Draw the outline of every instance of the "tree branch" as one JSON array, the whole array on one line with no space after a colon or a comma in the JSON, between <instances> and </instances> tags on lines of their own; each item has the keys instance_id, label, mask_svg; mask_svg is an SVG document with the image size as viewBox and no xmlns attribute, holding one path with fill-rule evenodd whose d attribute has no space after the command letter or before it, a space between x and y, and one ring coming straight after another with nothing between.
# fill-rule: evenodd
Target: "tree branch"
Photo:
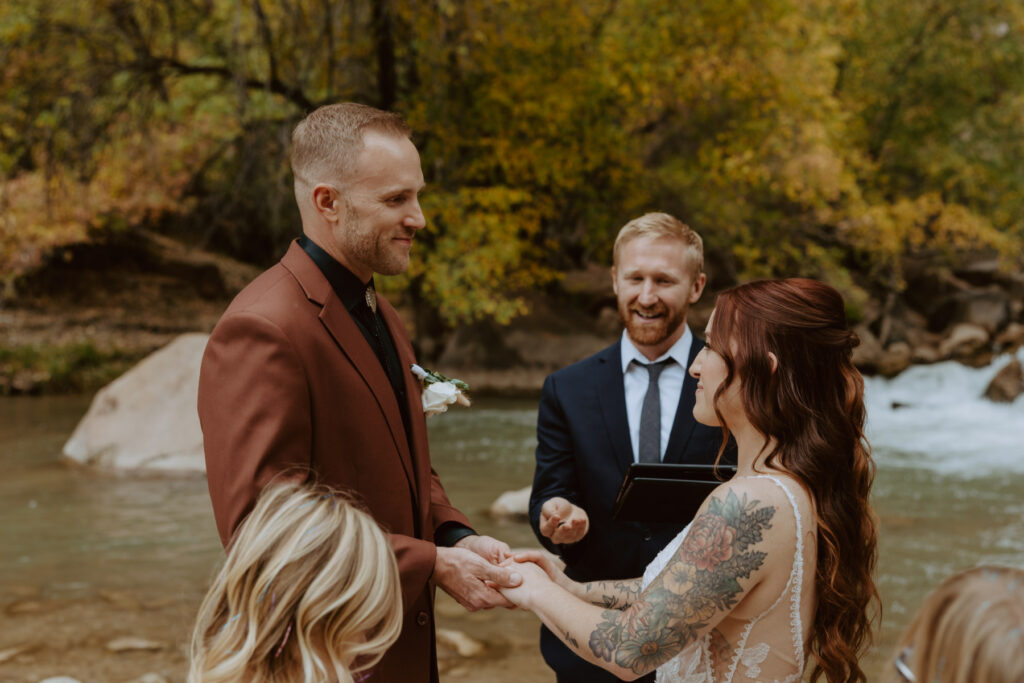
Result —
<instances>
[{"instance_id":1,"label":"tree branch","mask_svg":"<svg viewBox=\"0 0 1024 683\"><path fill-rule=\"evenodd\" d=\"M265 46L267 54L269 66L269 82L279 81L277 66L274 50L272 33L260 0L253 0L253 5L258 21L260 34Z\"/></svg>"},{"instance_id":2,"label":"tree branch","mask_svg":"<svg viewBox=\"0 0 1024 683\"><path fill-rule=\"evenodd\" d=\"M268 80L262 80L250 77L239 78L235 72L223 66L203 66L186 64L176 59L168 57L151 57L148 63L154 65L159 69L165 69L184 76L195 75L202 75L215 76L237 82L249 89L267 91L280 95L293 103L305 112L316 108L316 105L307 98L300 88L283 83L278 77L274 76ZM143 70L148 65L142 64Z\"/></svg>"}]
</instances>

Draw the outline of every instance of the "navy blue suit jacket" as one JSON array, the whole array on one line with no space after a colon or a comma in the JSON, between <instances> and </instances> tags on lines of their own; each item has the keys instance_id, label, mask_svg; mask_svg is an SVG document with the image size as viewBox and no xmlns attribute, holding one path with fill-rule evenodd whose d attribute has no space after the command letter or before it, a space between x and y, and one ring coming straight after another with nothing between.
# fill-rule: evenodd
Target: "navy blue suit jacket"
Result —
<instances>
[{"instance_id":1,"label":"navy blue suit jacket","mask_svg":"<svg viewBox=\"0 0 1024 683\"><path fill-rule=\"evenodd\" d=\"M538 414L536 467L529 507L530 523L541 544L564 559L568 577L581 581L634 578L640 576L648 563L686 525L682 523L645 524L611 519L614 500L628 469L634 461L627 418L621 357L620 342L616 343L590 357L550 375L544 383ZM722 429L698 424L692 416L697 381L687 373L663 462L670 463L713 463L722 441ZM586 510L591 526L585 537L575 544L556 545L538 532L542 503L553 497L562 497ZM562 681L613 681L618 679L578 658L553 635L542 628L541 652ZM694 336L686 370L703 346L703 341Z\"/></svg>"}]
</instances>

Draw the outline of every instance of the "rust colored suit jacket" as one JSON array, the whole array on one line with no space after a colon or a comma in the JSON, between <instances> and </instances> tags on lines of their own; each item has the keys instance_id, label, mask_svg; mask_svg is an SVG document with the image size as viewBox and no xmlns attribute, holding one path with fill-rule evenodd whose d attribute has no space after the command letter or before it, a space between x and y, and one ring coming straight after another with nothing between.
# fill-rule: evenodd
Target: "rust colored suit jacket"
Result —
<instances>
[{"instance_id":1,"label":"rust colored suit jacket","mask_svg":"<svg viewBox=\"0 0 1024 683\"><path fill-rule=\"evenodd\" d=\"M411 372L405 372L412 438L407 438L397 400L381 363L323 274L295 242L283 258L239 293L213 330L201 366L198 406L203 435L209 488L219 533L225 546L263 487L277 474L295 468L315 472L320 481L352 493L388 532L401 574L404 614L402 634L375 670L374 682L437 681L431 577L435 559L434 530L446 521L470 524L450 503L430 463L425 420L420 402L421 388ZM414 362L413 351L403 324L392 306L380 298L380 309L404 369Z\"/></svg>"}]
</instances>

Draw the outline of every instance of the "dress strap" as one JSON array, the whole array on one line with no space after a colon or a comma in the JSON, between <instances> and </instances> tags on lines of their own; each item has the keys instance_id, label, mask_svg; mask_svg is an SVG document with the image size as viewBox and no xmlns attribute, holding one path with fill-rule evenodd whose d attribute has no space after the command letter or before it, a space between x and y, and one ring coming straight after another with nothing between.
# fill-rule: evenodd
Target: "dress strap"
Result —
<instances>
[{"instance_id":1,"label":"dress strap","mask_svg":"<svg viewBox=\"0 0 1024 683\"><path fill-rule=\"evenodd\" d=\"M804 662L804 644L801 614L801 596L803 581L803 572L804 568L802 518L794 496L782 480L772 475L759 475L772 481L784 491L793 509L796 528L796 547L790 579L786 586L791 590L790 601L790 625L798 666Z\"/></svg>"}]
</instances>

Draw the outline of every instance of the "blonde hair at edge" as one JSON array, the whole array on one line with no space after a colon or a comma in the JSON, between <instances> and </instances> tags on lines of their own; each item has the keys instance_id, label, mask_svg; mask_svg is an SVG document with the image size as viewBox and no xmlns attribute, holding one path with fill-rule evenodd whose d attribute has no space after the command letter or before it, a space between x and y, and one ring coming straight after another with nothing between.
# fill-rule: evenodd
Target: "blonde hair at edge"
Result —
<instances>
[{"instance_id":1,"label":"blonde hair at edge","mask_svg":"<svg viewBox=\"0 0 1024 683\"><path fill-rule=\"evenodd\" d=\"M1022 683L1024 677L1024 570L1008 567L982 566L950 576L927 597L902 638L896 652L913 674L917 683ZM901 681L902 677L894 674L890 680Z\"/></svg>"},{"instance_id":2,"label":"blonde hair at edge","mask_svg":"<svg viewBox=\"0 0 1024 683\"><path fill-rule=\"evenodd\" d=\"M650 237L654 238L667 237L681 240L687 247L686 254L691 266L693 275L699 275L703 270L704 255L702 238L686 224L667 213L651 212L634 219L621 228L616 238L613 249L613 263L617 266L621 247L627 242L640 237Z\"/></svg>"},{"instance_id":3,"label":"blonde hair at edge","mask_svg":"<svg viewBox=\"0 0 1024 683\"><path fill-rule=\"evenodd\" d=\"M233 537L226 561L201 605L192 638L189 683L243 682L353 682L352 674L372 668L399 636L402 618L399 575L395 557L383 532L369 515L353 506L343 495L322 486L281 483L268 486Z\"/></svg>"}]
</instances>

